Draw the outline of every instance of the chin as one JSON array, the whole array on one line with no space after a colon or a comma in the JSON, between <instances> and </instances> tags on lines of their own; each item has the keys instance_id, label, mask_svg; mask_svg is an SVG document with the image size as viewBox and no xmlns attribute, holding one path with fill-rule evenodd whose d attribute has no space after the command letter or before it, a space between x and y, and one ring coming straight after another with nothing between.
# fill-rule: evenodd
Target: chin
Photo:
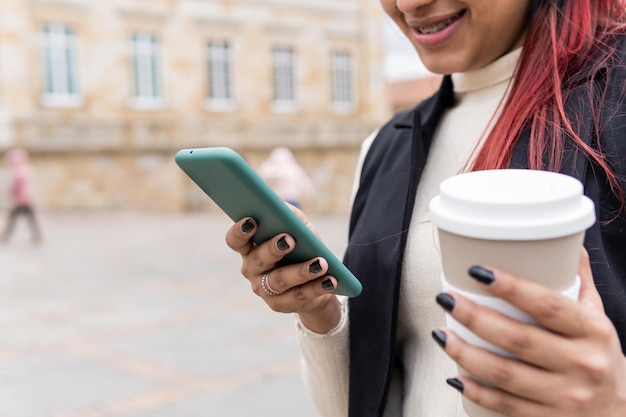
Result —
<instances>
[{"instance_id":1,"label":"chin","mask_svg":"<svg viewBox=\"0 0 626 417\"><path fill-rule=\"evenodd\" d=\"M450 60L435 60L431 61L423 60L422 61L425 67L431 72L435 74L446 75L458 72L462 72L466 70L465 66L456 64Z\"/></svg>"},{"instance_id":2,"label":"chin","mask_svg":"<svg viewBox=\"0 0 626 417\"><path fill-rule=\"evenodd\" d=\"M418 54L424 66L430 71L435 74L445 75L469 71L475 69L477 62L469 57L462 55L462 52L458 53L452 53L448 52L444 54L440 54L426 53Z\"/></svg>"}]
</instances>

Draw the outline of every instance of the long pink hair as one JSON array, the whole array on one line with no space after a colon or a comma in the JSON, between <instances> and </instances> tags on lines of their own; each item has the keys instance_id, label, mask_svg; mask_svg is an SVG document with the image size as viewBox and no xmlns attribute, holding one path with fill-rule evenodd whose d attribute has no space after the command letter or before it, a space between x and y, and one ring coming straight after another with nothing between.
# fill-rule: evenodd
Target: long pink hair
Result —
<instances>
[{"instance_id":1,"label":"long pink hair","mask_svg":"<svg viewBox=\"0 0 626 417\"><path fill-rule=\"evenodd\" d=\"M530 127L529 164L530 169L546 169L556 171L561 167L565 140L567 136L571 137L576 147L587 155L606 175L612 190L624 206L625 202L624 191L601 150L589 147L574 129L564 109L566 98L561 87L588 65L593 65L592 74L616 53L610 38L619 33L625 33L626 0L534 0L528 30L516 76L501 114L478 154L471 168L477 170L506 168L511 160L514 145L522 130ZM601 109L601 104L594 102L591 109ZM594 113L594 122L598 128L599 116ZM589 100L599 99L589 91Z\"/></svg>"}]
</instances>

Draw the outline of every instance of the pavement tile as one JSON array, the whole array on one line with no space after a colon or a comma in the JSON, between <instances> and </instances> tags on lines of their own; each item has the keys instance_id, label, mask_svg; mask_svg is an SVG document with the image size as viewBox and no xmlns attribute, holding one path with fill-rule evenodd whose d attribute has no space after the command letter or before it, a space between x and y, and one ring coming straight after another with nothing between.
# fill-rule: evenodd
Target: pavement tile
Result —
<instances>
[{"instance_id":1,"label":"pavement tile","mask_svg":"<svg viewBox=\"0 0 626 417\"><path fill-rule=\"evenodd\" d=\"M239 275L239 257L225 247L223 234L232 222L221 214L202 213L183 215L148 213L44 213L40 216L45 240L39 247L31 244L25 224L19 224L13 240L0 249L0 417L193 417L197 416L316 417L316 412L301 383L299 371L299 356L293 316L273 313L251 292L248 282ZM312 220L331 249L341 256L347 229L346 218L320 217Z\"/></svg>"}]
</instances>

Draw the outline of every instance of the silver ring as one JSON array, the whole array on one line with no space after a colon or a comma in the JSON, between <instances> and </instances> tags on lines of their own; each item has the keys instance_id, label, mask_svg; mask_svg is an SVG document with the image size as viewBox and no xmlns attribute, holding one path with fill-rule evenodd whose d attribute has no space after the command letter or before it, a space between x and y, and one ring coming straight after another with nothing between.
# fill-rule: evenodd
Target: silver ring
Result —
<instances>
[{"instance_id":1,"label":"silver ring","mask_svg":"<svg viewBox=\"0 0 626 417\"><path fill-rule=\"evenodd\" d=\"M272 289L268 281L270 270L263 275L261 282L261 286L265 293L271 296L276 296L282 294L282 292L278 292Z\"/></svg>"}]
</instances>

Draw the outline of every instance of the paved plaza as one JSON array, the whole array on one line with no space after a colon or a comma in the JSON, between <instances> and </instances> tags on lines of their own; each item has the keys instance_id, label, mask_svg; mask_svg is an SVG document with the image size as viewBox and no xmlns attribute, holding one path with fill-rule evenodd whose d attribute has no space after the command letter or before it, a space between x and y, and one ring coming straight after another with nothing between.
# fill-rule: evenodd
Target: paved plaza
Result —
<instances>
[{"instance_id":1,"label":"paved plaza","mask_svg":"<svg viewBox=\"0 0 626 417\"><path fill-rule=\"evenodd\" d=\"M0 248L0 417L318 417L303 387L299 372L299 356L293 316L273 313L250 291L248 282L239 275L239 257L226 248L223 238L230 221L221 214L168 215L149 213L44 213L40 216L45 239L40 246L31 245L25 222L19 223L13 240ZM347 226L345 217L320 217L312 220L331 249L340 255L344 249Z\"/></svg>"}]
</instances>

